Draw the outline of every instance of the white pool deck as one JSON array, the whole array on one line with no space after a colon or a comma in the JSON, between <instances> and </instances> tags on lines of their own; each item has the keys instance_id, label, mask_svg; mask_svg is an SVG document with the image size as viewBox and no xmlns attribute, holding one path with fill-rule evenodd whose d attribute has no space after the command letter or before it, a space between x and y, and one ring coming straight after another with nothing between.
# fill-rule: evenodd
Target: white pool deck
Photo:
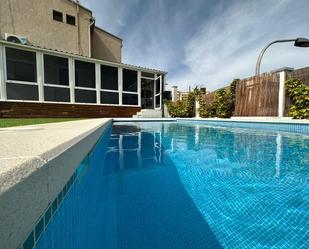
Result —
<instances>
[{"instance_id":1,"label":"white pool deck","mask_svg":"<svg viewBox=\"0 0 309 249\"><path fill-rule=\"evenodd\" d=\"M24 126L0 129L0 225L0 241L1 249L12 248L17 248L20 242L24 240L33 227L38 218L61 189L70 177L78 165L96 143L106 128L112 121L117 122L174 122L178 120L191 121L248 122L294 124L305 124L309 125L309 120L293 120L289 118L278 118L244 117L242 118L223 119L215 118L207 119L195 118L113 118L92 119L64 122Z\"/></svg>"}]
</instances>

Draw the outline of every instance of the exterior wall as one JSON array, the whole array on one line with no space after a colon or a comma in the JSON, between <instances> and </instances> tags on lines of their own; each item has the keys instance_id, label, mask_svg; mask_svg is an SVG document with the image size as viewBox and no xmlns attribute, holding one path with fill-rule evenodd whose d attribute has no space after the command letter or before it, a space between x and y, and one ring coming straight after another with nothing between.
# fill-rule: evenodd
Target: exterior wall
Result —
<instances>
[{"instance_id":1,"label":"exterior wall","mask_svg":"<svg viewBox=\"0 0 309 249\"><path fill-rule=\"evenodd\" d=\"M114 117L131 117L141 110L141 107L112 106L92 105L70 104L46 103L14 102L8 101L10 102L0 102L0 118L91 118Z\"/></svg>"},{"instance_id":2,"label":"exterior wall","mask_svg":"<svg viewBox=\"0 0 309 249\"><path fill-rule=\"evenodd\" d=\"M94 27L91 34L91 57L98 59L121 63L121 58L122 40L119 38L97 27Z\"/></svg>"},{"instance_id":3,"label":"exterior wall","mask_svg":"<svg viewBox=\"0 0 309 249\"><path fill-rule=\"evenodd\" d=\"M4 37L6 33L18 35L22 36L26 36L31 44L53 49L89 56L89 26L92 15L92 12L68 0L29 0L25 1L17 0L0 0L0 33L1 37ZM60 22L53 20L53 10L59 11L63 13L64 22ZM66 14L68 14L76 17L76 26L70 25L66 23Z\"/></svg>"}]
</instances>

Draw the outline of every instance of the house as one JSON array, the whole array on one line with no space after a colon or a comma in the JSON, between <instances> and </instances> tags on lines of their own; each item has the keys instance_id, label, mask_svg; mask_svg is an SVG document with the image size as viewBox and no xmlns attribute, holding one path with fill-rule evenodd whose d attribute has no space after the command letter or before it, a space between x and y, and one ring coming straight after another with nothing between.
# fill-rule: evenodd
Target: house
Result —
<instances>
[{"instance_id":1,"label":"house","mask_svg":"<svg viewBox=\"0 0 309 249\"><path fill-rule=\"evenodd\" d=\"M130 117L142 109L153 110L157 115L162 116L162 96L166 72L159 70L151 69L125 64L121 62L122 39L96 26L94 18L91 11L75 1L65 0L30 0L24 1L14 0L0 1L0 73L0 117Z\"/></svg>"}]
</instances>

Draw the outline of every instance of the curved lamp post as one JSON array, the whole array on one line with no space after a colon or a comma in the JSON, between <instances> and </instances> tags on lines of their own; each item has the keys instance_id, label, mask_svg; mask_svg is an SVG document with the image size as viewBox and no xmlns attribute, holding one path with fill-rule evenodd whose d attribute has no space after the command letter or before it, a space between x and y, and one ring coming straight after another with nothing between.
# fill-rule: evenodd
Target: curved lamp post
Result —
<instances>
[{"instance_id":1,"label":"curved lamp post","mask_svg":"<svg viewBox=\"0 0 309 249\"><path fill-rule=\"evenodd\" d=\"M276 43L293 42L294 42L294 46L299 47L309 47L309 39L305 38L296 38L294 39L288 39L280 40L276 40L266 45L262 50L259 55L256 65L256 76L259 76L260 74L260 66L262 58L265 52L272 44Z\"/></svg>"}]
</instances>

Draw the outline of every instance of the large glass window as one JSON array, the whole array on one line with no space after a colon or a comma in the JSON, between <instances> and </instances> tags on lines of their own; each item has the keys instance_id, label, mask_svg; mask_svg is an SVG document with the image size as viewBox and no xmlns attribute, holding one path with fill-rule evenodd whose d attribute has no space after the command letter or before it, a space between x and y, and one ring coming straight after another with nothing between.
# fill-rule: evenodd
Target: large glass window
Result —
<instances>
[{"instance_id":1,"label":"large glass window","mask_svg":"<svg viewBox=\"0 0 309 249\"><path fill-rule=\"evenodd\" d=\"M124 105L138 105L138 95L136 94L131 94L123 93L122 96L122 101Z\"/></svg>"},{"instance_id":2,"label":"large glass window","mask_svg":"<svg viewBox=\"0 0 309 249\"><path fill-rule=\"evenodd\" d=\"M7 98L11 100L38 100L38 87L37 85L19 84L9 83L6 85L7 93Z\"/></svg>"},{"instance_id":3,"label":"large glass window","mask_svg":"<svg viewBox=\"0 0 309 249\"><path fill-rule=\"evenodd\" d=\"M45 82L46 84L65 85L69 85L69 76L68 63L68 59L66 58L59 57L45 54L44 57L44 74Z\"/></svg>"},{"instance_id":4,"label":"large glass window","mask_svg":"<svg viewBox=\"0 0 309 249\"><path fill-rule=\"evenodd\" d=\"M119 94L116 92L107 92L101 91L101 104L119 104Z\"/></svg>"},{"instance_id":5,"label":"large glass window","mask_svg":"<svg viewBox=\"0 0 309 249\"><path fill-rule=\"evenodd\" d=\"M45 101L66 102L70 102L70 90L69 88L51 87L45 86L44 89L44 95Z\"/></svg>"},{"instance_id":6,"label":"large glass window","mask_svg":"<svg viewBox=\"0 0 309 249\"><path fill-rule=\"evenodd\" d=\"M75 85L79 87L95 88L95 64L87 62L75 60Z\"/></svg>"},{"instance_id":7,"label":"large glass window","mask_svg":"<svg viewBox=\"0 0 309 249\"><path fill-rule=\"evenodd\" d=\"M101 66L101 89L116 90L118 90L118 69L119 68L102 65Z\"/></svg>"},{"instance_id":8,"label":"large glass window","mask_svg":"<svg viewBox=\"0 0 309 249\"><path fill-rule=\"evenodd\" d=\"M130 70L126 69L123 69L123 91L133 92L137 92L137 71Z\"/></svg>"},{"instance_id":9,"label":"large glass window","mask_svg":"<svg viewBox=\"0 0 309 249\"><path fill-rule=\"evenodd\" d=\"M87 90L75 89L75 102L80 103L96 103L96 91L91 90Z\"/></svg>"},{"instance_id":10,"label":"large glass window","mask_svg":"<svg viewBox=\"0 0 309 249\"><path fill-rule=\"evenodd\" d=\"M28 51L12 48L7 47L6 50L6 55L7 75L7 79L10 80L22 81L31 82L37 82L36 63L36 54L37 53Z\"/></svg>"}]
</instances>

